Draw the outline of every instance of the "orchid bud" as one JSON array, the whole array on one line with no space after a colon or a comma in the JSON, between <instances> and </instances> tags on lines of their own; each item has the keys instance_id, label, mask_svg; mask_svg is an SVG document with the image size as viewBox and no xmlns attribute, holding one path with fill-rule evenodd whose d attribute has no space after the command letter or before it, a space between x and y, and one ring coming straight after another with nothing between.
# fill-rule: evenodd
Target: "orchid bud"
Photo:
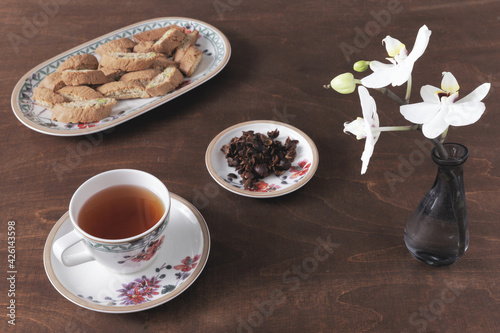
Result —
<instances>
[{"instance_id":1,"label":"orchid bud","mask_svg":"<svg viewBox=\"0 0 500 333\"><path fill-rule=\"evenodd\" d=\"M349 94L355 91L356 87L356 85L353 74L349 73L345 73L337 76L333 79L331 80L330 85L334 90L342 94Z\"/></svg>"},{"instance_id":2,"label":"orchid bud","mask_svg":"<svg viewBox=\"0 0 500 333\"><path fill-rule=\"evenodd\" d=\"M358 72L363 72L367 70L369 66L370 63L371 62L362 60L357 62L353 65L353 69Z\"/></svg>"}]
</instances>

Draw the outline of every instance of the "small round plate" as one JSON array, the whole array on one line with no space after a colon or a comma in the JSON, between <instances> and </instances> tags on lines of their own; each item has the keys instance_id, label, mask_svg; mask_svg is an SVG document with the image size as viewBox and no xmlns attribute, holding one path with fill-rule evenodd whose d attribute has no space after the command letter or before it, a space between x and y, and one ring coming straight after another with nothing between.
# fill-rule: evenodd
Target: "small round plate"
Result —
<instances>
[{"instance_id":1,"label":"small round plate","mask_svg":"<svg viewBox=\"0 0 500 333\"><path fill-rule=\"evenodd\" d=\"M163 244L152 264L141 271L129 274L112 273L98 263L94 261L71 267L66 267L56 259L52 251L52 246L55 241L73 229L68 213L64 214L51 230L46 242L43 255L45 271L51 283L59 293L70 301L84 308L98 312L111 313L128 313L146 310L160 305L171 300L187 289L197 278L201 273L208 259L210 248L210 237L207 225L203 217L193 205L181 197L171 193L172 209Z\"/></svg>"},{"instance_id":2,"label":"small round plate","mask_svg":"<svg viewBox=\"0 0 500 333\"><path fill-rule=\"evenodd\" d=\"M318 151L313 141L302 131L294 127L284 123L273 121L262 120L260 121L251 121L238 124L231 127L218 134L210 143L206 152L205 159L206 165L210 174L216 182L226 189L234 193L247 197L264 198L268 198L280 196L290 193L298 189L307 183L313 176L319 164L319 158ZM242 180L233 167L228 166L225 155L221 150L222 146L229 143L232 138L241 136L243 131L247 131L252 130L256 133L261 133L267 135L267 132L279 129L279 136L274 140L281 141L283 144L288 136L293 140L298 140L297 151L297 156L293 162L292 167L281 176L271 175L261 180L257 183L258 189L254 190L245 189ZM229 174L238 175L236 179L229 176Z\"/></svg>"}]
</instances>

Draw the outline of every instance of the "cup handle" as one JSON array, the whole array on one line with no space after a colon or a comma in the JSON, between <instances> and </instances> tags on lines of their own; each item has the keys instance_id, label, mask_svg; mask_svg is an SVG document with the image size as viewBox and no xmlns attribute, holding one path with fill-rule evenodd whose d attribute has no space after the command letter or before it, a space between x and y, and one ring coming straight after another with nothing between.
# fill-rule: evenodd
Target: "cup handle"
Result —
<instances>
[{"instance_id":1,"label":"cup handle","mask_svg":"<svg viewBox=\"0 0 500 333\"><path fill-rule=\"evenodd\" d=\"M59 261L66 266L75 266L95 259L88 250L84 249L75 253L69 255L65 255L66 251L84 239L74 230L72 231L66 234L54 242L52 248L54 254Z\"/></svg>"}]
</instances>

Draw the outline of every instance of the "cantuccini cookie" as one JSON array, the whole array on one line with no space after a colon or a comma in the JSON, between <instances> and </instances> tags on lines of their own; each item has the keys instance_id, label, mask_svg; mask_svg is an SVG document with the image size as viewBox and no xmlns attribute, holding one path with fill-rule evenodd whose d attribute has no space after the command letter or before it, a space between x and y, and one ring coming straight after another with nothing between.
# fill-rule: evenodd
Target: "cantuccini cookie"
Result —
<instances>
[{"instance_id":1,"label":"cantuccini cookie","mask_svg":"<svg viewBox=\"0 0 500 333\"><path fill-rule=\"evenodd\" d=\"M170 25L165 27L164 27L146 31L134 35L131 37L135 40L134 41L138 43L146 41L153 41L155 42L161 38L168 30L173 28L181 31L184 32L184 28L180 27L176 25Z\"/></svg>"},{"instance_id":2,"label":"cantuccini cookie","mask_svg":"<svg viewBox=\"0 0 500 333\"><path fill-rule=\"evenodd\" d=\"M201 61L203 53L195 46L190 46L184 55L180 62L179 68L180 70L185 76L190 77L194 73L198 66Z\"/></svg>"},{"instance_id":3,"label":"cantuccini cookie","mask_svg":"<svg viewBox=\"0 0 500 333\"><path fill-rule=\"evenodd\" d=\"M65 102L65 101L64 97L59 95L52 90L51 89L36 87L33 92L33 99L34 99L36 103L49 109L52 109L56 104Z\"/></svg>"},{"instance_id":4,"label":"cantuccini cookie","mask_svg":"<svg viewBox=\"0 0 500 333\"><path fill-rule=\"evenodd\" d=\"M199 31L195 30L186 35L179 45L176 49L172 60L179 64L182 59L189 48L190 46L195 45L199 35Z\"/></svg>"},{"instance_id":5,"label":"cantuccini cookie","mask_svg":"<svg viewBox=\"0 0 500 333\"><path fill-rule=\"evenodd\" d=\"M55 91L60 89L66 85L61 75L61 72L55 72L48 75L40 82L39 87L44 88L51 89L49 90Z\"/></svg>"},{"instance_id":6,"label":"cantuccini cookie","mask_svg":"<svg viewBox=\"0 0 500 333\"><path fill-rule=\"evenodd\" d=\"M151 96L160 96L165 95L173 90L182 83L184 78L181 72L175 67L169 67L160 74L153 79L146 87L146 92Z\"/></svg>"},{"instance_id":7,"label":"cantuccini cookie","mask_svg":"<svg viewBox=\"0 0 500 333\"><path fill-rule=\"evenodd\" d=\"M175 67L179 66L173 60L169 59L166 55L162 54L159 54L155 59L151 67L151 68L155 69L159 69L162 71L169 67L175 66Z\"/></svg>"},{"instance_id":8,"label":"cantuccini cookie","mask_svg":"<svg viewBox=\"0 0 500 333\"><path fill-rule=\"evenodd\" d=\"M77 70L90 69L94 70L98 68L98 64L99 64L97 59L94 55L90 54L83 54L79 55L75 55L69 58L60 65L58 67L56 71L73 70Z\"/></svg>"},{"instance_id":9,"label":"cantuccini cookie","mask_svg":"<svg viewBox=\"0 0 500 333\"><path fill-rule=\"evenodd\" d=\"M109 82L109 78L107 78L101 70L66 70L59 72L61 77L66 85L71 85L75 86L88 84L89 85L96 85L105 83Z\"/></svg>"},{"instance_id":10,"label":"cantuccini cookie","mask_svg":"<svg viewBox=\"0 0 500 333\"><path fill-rule=\"evenodd\" d=\"M98 87L96 90L106 97L118 99L148 98L149 96L145 89L144 85L139 82L133 81L116 81L107 83Z\"/></svg>"},{"instance_id":11,"label":"cantuccini cookie","mask_svg":"<svg viewBox=\"0 0 500 333\"><path fill-rule=\"evenodd\" d=\"M140 53L145 53L152 52L154 51L153 46L156 43L153 41L144 41L139 43L133 48L133 52Z\"/></svg>"},{"instance_id":12,"label":"cantuccini cookie","mask_svg":"<svg viewBox=\"0 0 500 333\"><path fill-rule=\"evenodd\" d=\"M80 86L66 86L57 91L60 96L64 97L65 102L78 101L94 99L101 98L104 96L95 90L87 86L82 85Z\"/></svg>"},{"instance_id":13,"label":"cantuccini cookie","mask_svg":"<svg viewBox=\"0 0 500 333\"><path fill-rule=\"evenodd\" d=\"M119 80L121 76L123 76L126 72L122 70L104 67L100 65L99 68L104 74L107 77L108 81L108 82L115 81Z\"/></svg>"},{"instance_id":14,"label":"cantuccini cookie","mask_svg":"<svg viewBox=\"0 0 500 333\"><path fill-rule=\"evenodd\" d=\"M119 39L113 40L98 47L95 51L95 53L101 56L108 52L128 52L132 51L132 50L136 44L135 42L128 38L124 37Z\"/></svg>"},{"instance_id":15,"label":"cantuccini cookie","mask_svg":"<svg viewBox=\"0 0 500 333\"><path fill-rule=\"evenodd\" d=\"M90 100L61 103L55 105L52 111L52 120L68 123L82 123L98 121L109 116L113 107L116 103L116 100L111 98L100 98Z\"/></svg>"},{"instance_id":16,"label":"cantuccini cookie","mask_svg":"<svg viewBox=\"0 0 500 333\"><path fill-rule=\"evenodd\" d=\"M157 54L153 52L147 53L134 53L114 52L110 52L103 55L100 62L101 66L113 69L119 69L124 71L129 72L147 69L154 63Z\"/></svg>"},{"instance_id":17,"label":"cantuccini cookie","mask_svg":"<svg viewBox=\"0 0 500 333\"><path fill-rule=\"evenodd\" d=\"M164 35L157 41L153 44L153 50L159 53L162 53L168 56L170 56L175 49L179 46L181 42L184 38L186 34L178 29L173 28L166 31Z\"/></svg>"},{"instance_id":18,"label":"cantuccini cookie","mask_svg":"<svg viewBox=\"0 0 500 333\"><path fill-rule=\"evenodd\" d=\"M141 71L131 72L127 73L121 77L119 81L132 82L138 82L144 86L144 87L154 78L162 72L162 70L158 69L147 69Z\"/></svg>"}]
</instances>

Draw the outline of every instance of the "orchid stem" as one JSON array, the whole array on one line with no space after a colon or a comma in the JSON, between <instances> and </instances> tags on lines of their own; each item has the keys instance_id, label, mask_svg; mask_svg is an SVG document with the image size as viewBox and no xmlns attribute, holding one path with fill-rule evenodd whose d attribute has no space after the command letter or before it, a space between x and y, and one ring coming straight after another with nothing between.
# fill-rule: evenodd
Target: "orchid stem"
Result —
<instances>
[{"instance_id":1,"label":"orchid stem","mask_svg":"<svg viewBox=\"0 0 500 333\"><path fill-rule=\"evenodd\" d=\"M448 155L446 151L443 146L443 143L447 134L449 128L447 128L441 135L431 140L434 144L435 146L439 157L443 159L447 159L448 157Z\"/></svg>"},{"instance_id":2,"label":"orchid stem","mask_svg":"<svg viewBox=\"0 0 500 333\"><path fill-rule=\"evenodd\" d=\"M443 146L443 143L439 140L436 138L431 140L435 146L437 153L438 156L442 159L447 159L448 157L448 155L446 151Z\"/></svg>"},{"instance_id":3,"label":"orchid stem","mask_svg":"<svg viewBox=\"0 0 500 333\"><path fill-rule=\"evenodd\" d=\"M438 156L443 159L447 159L448 155L445 149L444 148L443 144L449 128L449 126L441 135L433 139L429 139L434 145L436 149L437 153ZM422 131L422 125L420 124L415 128L417 129L421 131Z\"/></svg>"},{"instance_id":4,"label":"orchid stem","mask_svg":"<svg viewBox=\"0 0 500 333\"><path fill-rule=\"evenodd\" d=\"M380 127L379 126L378 131L382 132L391 131L403 131L414 130L418 129L418 125L407 125L405 126L388 126Z\"/></svg>"},{"instance_id":5,"label":"orchid stem","mask_svg":"<svg viewBox=\"0 0 500 333\"><path fill-rule=\"evenodd\" d=\"M407 83L407 89L405 98L405 102L408 104L410 99L412 86L412 76L410 75L408 80Z\"/></svg>"},{"instance_id":6,"label":"orchid stem","mask_svg":"<svg viewBox=\"0 0 500 333\"><path fill-rule=\"evenodd\" d=\"M376 90L382 93L395 101L401 105L404 105L409 103L405 101L398 96L390 90L384 87L382 88L373 88Z\"/></svg>"}]
</instances>

